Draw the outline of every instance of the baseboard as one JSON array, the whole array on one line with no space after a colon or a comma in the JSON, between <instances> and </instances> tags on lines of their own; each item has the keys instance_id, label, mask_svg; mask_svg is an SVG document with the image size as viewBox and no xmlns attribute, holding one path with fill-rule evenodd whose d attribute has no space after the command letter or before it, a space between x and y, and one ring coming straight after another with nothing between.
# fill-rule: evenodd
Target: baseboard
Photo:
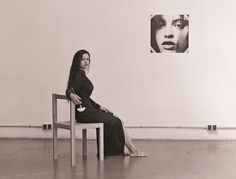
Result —
<instances>
[{"instance_id":1,"label":"baseboard","mask_svg":"<svg viewBox=\"0 0 236 179\"><path fill-rule=\"evenodd\" d=\"M175 140L235 140L236 138L236 130L231 130L219 129L215 131L209 131L205 129L182 129L174 128L170 129L164 128L127 128L128 133L130 134L131 138L136 139L163 139L168 140L166 139ZM5 127L0 129L0 138L52 138L52 130L44 130L41 128L17 128ZM59 133L58 134L59 138L69 138L69 131L61 129L59 129ZM95 137L95 130L88 130L88 139L94 139ZM79 140L81 137L81 130L77 130L76 132L76 136Z\"/></svg>"}]
</instances>

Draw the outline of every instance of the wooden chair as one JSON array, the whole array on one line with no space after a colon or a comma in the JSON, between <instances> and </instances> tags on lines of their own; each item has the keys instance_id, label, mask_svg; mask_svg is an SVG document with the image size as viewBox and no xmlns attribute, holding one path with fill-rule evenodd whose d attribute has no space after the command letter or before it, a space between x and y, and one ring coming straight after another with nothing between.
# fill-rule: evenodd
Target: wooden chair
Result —
<instances>
[{"instance_id":1,"label":"wooden chair","mask_svg":"<svg viewBox=\"0 0 236 179\"><path fill-rule=\"evenodd\" d=\"M99 147L99 160L102 161L104 160L104 141L103 136L104 138L103 127L103 123L81 123L75 122L75 106L71 100L70 103L70 120L64 121L60 121L60 123L57 119L57 100L69 100L67 96L65 95L56 94L52 94L52 104L53 124L53 158L55 161L58 157L57 152L57 142L58 138L57 134L58 132L58 128L65 129L70 131L70 135L71 159L71 164L72 166L76 166L76 143L75 130L76 128L81 129L82 129L82 149L83 157L87 155L87 129L98 129L97 131L99 135L96 136L100 139L98 139Z\"/></svg>"}]
</instances>

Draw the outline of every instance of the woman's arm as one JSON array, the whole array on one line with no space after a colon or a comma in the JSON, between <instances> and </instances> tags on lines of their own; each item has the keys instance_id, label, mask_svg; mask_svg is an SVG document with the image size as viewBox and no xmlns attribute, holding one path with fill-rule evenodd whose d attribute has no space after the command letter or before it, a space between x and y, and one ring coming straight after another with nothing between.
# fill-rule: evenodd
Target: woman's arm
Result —
<instances>
[{"instance_id":1,"label":"woman's arm","mask_svg":"<svg viewBox=\"0 0 236 179\"><path fill-rule=\"evenodd\" d=\"M77 105L77 104L81 104L81 98L76 94L76 90L77 91L82 87L84 76L83 76L84 74L80 71L78 71L74 76L71 81L66 90L66 95L71 99L73 103Z\"/></svg>"},{"instance_id":2,"label":"woman's arm","mask_svg":"<svg viewBox=\"0 0 236 179\"><path fill-rule=\"evenodd\" d=\"M100 105L90 98L90 100L93 105L94 106L98 109L100 109L108 113L113 113L111 111L104 107Z\"/></svg>"},{"instance_id":3,"label":"woman's arm","mask_svg":"<svg viewBox=\"0 0 236 179\"><path fill-rule=\"evenodd\" d=\"M119 117L110 110L105 107L102 106L97 103L90 98L91 103L98 109L99 109L107 113L109 113L119 118Z\"/></svg>"},{"instance_id":4,"label":"woman's arm","mask_svg":"<svg viewBox=\"0 0 236 179\"><path fill-rule=\"evenodd\" d=\"M90 100L93 105L94 106L98 109L100 109L101 105L100 105L90 98Z\"/></svg>"},{"instance_id":5,"label":"woman's arm","mask_svg":"<svg viewBox=\"0 0 236 179\"><path fill-rule=\"evenodd\" d=\"M82 104L81 99L78 95L74 93L70 93L69 97L71 100L75 105Z\"/></svg>"}]
</instances>

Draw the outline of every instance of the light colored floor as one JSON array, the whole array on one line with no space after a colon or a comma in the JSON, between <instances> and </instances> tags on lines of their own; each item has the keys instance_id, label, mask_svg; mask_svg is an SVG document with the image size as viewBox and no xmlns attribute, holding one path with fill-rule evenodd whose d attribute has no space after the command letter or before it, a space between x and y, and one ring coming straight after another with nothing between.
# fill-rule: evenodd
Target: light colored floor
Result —
<instances>
[{"instance_id":1,"label":"light colored floor","mask_svg":"<svg viewBox=\"0 0 236 179\"><path fill-rule=\"evenodd\" d=\"M99 162L96 156L96 147L95 140L88 141L88 156L85 160L81 158L81 141L77 140L77 165L74 169L70 167L69 146L69 140L59 140L59 158L57 162L53 162L52 157L52 141L47 139L0 139L0 179L68 179L72 178L85 179L168 179L224 179L222 178L232 179L236 179L236 141L186 141L154 140L135 140L134 143L144 151L149 153L148 158L134 158L118 156L105 158L104 162Z\"/></svg>"}]
</instances>

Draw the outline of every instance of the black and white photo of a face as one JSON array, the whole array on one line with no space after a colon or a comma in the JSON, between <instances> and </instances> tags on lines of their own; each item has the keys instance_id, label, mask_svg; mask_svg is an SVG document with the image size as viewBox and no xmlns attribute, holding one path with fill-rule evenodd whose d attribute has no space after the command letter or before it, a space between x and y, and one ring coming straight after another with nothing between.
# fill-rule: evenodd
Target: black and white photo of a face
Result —
<instances>
[{"instance_id":1,"label":"black and white photo of a face","mask_svg":"<svg viewBox=\"0 0 236 179\"><path fill-rule=\"evenodd\" d=\"M151 52L154 53L188 53L189 41L189 15L184 15L180 14L182 15L155 15L151 16Z\"/></svg>"}]
</instances>

